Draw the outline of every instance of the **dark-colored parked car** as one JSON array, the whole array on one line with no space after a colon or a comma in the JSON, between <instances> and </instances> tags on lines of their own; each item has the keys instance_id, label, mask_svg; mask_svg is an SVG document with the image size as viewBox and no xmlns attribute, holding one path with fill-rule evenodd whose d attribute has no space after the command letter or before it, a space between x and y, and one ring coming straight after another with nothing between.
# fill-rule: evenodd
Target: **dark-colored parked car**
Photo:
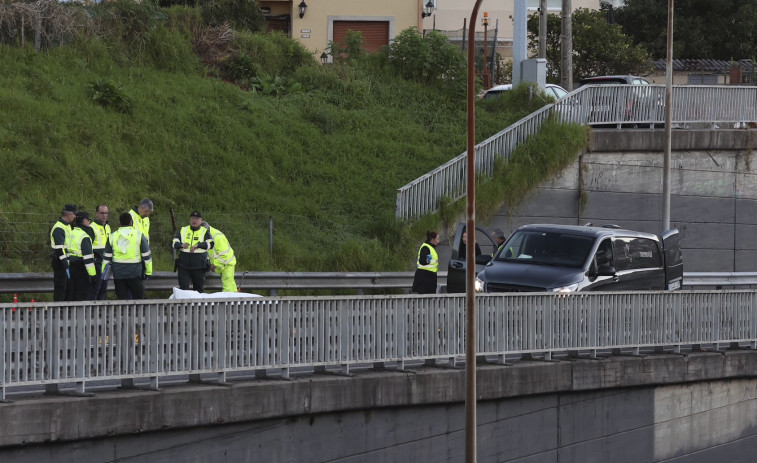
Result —
<instances>
[{"instance_id":1,"label":"dark-colored parked car","mask_svg":"<svg viewBox=\"0 0 757 463\"><path fill-rule=\"evenodd\" d=\"M554 292L632 290L673 290L681 288L683 277L683 265L681 255L678 230L670 230L660 235L621 229L616 226L580 226L536 224L519 227L478 274L475 283L477 292ZM452 266L448 273L448 280L452 279Z\"/></svg>"}]
</instances>

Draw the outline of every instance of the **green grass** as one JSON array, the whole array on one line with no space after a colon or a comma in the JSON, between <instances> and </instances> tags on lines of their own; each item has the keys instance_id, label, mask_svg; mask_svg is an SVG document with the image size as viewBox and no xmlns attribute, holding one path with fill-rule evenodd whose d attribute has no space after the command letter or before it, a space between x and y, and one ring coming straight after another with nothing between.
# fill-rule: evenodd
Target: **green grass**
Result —
<instances>
[{"instance_id":1,"label":"green grass","mask_svg":"<svg viewBox=\"0 0 757 463\"><path fill-rule=\"evenodd\" d=\"M219 71L187 56L190 41L183 32L166 28L154 33L163 40L161 47L147 45L140 57L124 55L122 50L94 37L40 52L0 45L0 154L5 168L0 171L0 257L0 272L49 271L49 229L64 203L76 203L91 213L99 202L109 204L113 227L119 214L146 197L155 201L151 239L156 271L172 270L170 243L173 231L169 210L174 209L179 228L187 223L190 210L199 209L210 223L227 233L238 257L238 270L279 271L382 271L410 269L417 244L427 228L437 228L443 216L435 214L409 226L394 220L396 189L466 150L466 106L464 97L442 88L433 88L394 77L376 68L376 63L318 66L291 41L280 36L240 35L237 43L257 64L253 75L281 92L248 91L216 77ZM478 106L476 141L483 140L547 102L541 99L524 102L522 92ZM492 205L504 201L496 192L510 190L499 183L490 193ZM281 76L301 88L277 86L273 76ZM507 179L535 187L538 178ZM269 255L269 230L273 223L273 255ZM297 66L279 56L294 57ZM116 102L128 101L128 111Z\"/></svg>"}]
</instances>

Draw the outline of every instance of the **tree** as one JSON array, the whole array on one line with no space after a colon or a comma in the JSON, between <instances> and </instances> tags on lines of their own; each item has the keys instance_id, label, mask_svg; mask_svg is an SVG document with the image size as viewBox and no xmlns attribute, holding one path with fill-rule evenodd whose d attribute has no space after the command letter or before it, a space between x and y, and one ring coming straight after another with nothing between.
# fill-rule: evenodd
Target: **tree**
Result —
<instances>
[{"instance_id":1,"label":"tree","mask_svg":"<svg viewBox=\"0 0 757 463\"><path fill-rule=\"evenodd\" d=\"M674 58L679 59L719 59L723 60L753 58L757 53L757 0L676 0L674 8ZM667 17L668 2L657 0L626 0L625 6L615 10L614 17L625 33L633 39L634 44L643 45L654 58L662 58L666 57Z\"/></svg>"},{"instance_id":2,"label":"tree","mask_svg":"<svg viewBox=\"0 0 757 463\"><path fill-rule=\"evenodd\" d=\"M608 23L606 10L577 9L572 16L573 40L573 74L575 80L594 75L621 74L636 74L647 75L651 70L648 53L642 45L633 45L631 38L624 35L620 26ZM547 82L560 83L560 45L561 23L560 17L555 14L549 14L547 20ZM529 46L534 57L537 49L538 29L538 15L532 15L528 22Z\"/></svg>"}]
</instances>

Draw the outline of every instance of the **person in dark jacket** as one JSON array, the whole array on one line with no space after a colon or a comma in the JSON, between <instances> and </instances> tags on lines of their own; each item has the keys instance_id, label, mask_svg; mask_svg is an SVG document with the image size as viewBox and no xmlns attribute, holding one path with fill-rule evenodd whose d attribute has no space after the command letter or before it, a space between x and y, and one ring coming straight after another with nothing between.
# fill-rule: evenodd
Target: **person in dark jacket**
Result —
<instances>
[{"instance_id":1,"label":"person in dark jacket","mask_svg":"<svg viewBox=\"0 0 757 463\"><path fill-rule=\"evenodd\" d=\"M94 233L93 236L93 249L95 260L95 266L97 278L93 286L91 286L89 300L105 300L107 292L108 281L112 275L110 268L106 269L106 273L102 275L102 265L105 246L111 233L111 228L108 223L109 213L108 205L101 204L96 207L96 218L91 222L90 227Z\"/></svg>"},{"instance_id":2,"label":"person in dark jacket","mask_svg":"<svg viewBox=\"0 0 757 463\"><path fill-rule=\"evenodd\" d=\"M103 255L102 272L110 265L112 270L116 295L118 299L144 299L145 295L144 280L152 276L152 262L148 239L134 226L132 217L127 211L119 216L120 228L110 235L105 247Z\"/></svg>"},{"instance_id":3,"label":"person in dark jacket","mask_svg":"<svg viewBox=\"0 0 757 463\"><path fill-rule=\"evenodd\" d=\"M72 229L71 225L74 220L77 209L75 205L71 204L66 204L63 208L60 218L53 226L50 233L51 255L51 266L53 271L54 289L54 301L64 301L71 300L70 287L69 283L70 277L70 267L66 245Z\"/></svg>"},{"instance_id":4,"label":"person in dark jacket","mask_svg":"<svg viewBox=\"0 0 757 463\"><path fill-rule=\"evenodd\" d=\"M76 217L74 227L69 236L66 248L66 251L69 256L70 272L71 300L76 301L83 301L89 299L91 288L96 282L97 277L96 273L92 239L94 232L90 226L91 220L87 212L81 211L76 213Z\"/></svg>"},{"instance_id":5,"label":"person in dark jacket","mask_svg":"<svg viewBox=\"0 0 757 463\"><path fill-rule=\"evenodd\" d=\"M440 238L437 232L429 230L426 234L426 241L420 246L416 263L417 267L414 277L412 292L419 294L433 294L437 292L437 275L439 264L438 254L435 248L440 243Z\"/></svg>"},{"instance_id":6,"label":"person in dark jacket","mask_svg":"<svg viewBox=\"0 0 757 463\"><path fill-rule=\"evenodd\" d=\"M183 227L178 231L173 240L173 248L180 251L177 264L178 268L178 277L180 289L185 290L189 289L190 281L194 290L202 293L204 289L205 273L209 270L210 266L208 255L208 250L212 249L214 245L213 239L208 229L202 226L202 217L199 211L194 210L190 215L190 225Z\"/></svg>"},{"instance_id":7,"label":"person in dark jacket","mask_svg":"<svg viewBox=\"0 0 757 463\"><path fill-rule=\"evenodd\" d=\"M467 232L464 227L461 239L458 249L458 259L466 259L467 239ZM482 255L482 251L477 241L475 244L475 251L474 261L477 256Z\"/></svg>"}]
</instances>

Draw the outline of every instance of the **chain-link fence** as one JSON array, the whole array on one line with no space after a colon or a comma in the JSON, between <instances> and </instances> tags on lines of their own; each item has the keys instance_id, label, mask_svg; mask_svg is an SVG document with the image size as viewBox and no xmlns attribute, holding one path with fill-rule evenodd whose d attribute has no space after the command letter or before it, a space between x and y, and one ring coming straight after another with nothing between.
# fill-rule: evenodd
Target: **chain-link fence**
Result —
<instances>
[{"instance_id":1,"label":"chain-link fence","mask_svg":"<svg viewBox=\"0 0 757 463\"><path fill-rule=\"evenodd\" d=\"M287 270L299 268L298 263L287 261L299 253L290 252L300 240L295 241L292 237L311 236L308 242L309 253L326 255L335 243L343 243L366 236L367 232L351 224L339 223L323 218L302 215L262 212L256 213L223 213L203 210L203 219L226 234L237 257L239 270ZM0 212L0 272L49 271L51 250L50 241L50 229L59 217L57 213L27 212ZM157 208L150 217L150 245L158 270L171 271L163 265L172 261L172 240L175 233L170 211ZM189 224L188 220L191 210L176 210L175 214L177 230ZM118 218L121 212L112 208L109 223L114 232L118 227Z\"/></svg>"}]
</instances>

